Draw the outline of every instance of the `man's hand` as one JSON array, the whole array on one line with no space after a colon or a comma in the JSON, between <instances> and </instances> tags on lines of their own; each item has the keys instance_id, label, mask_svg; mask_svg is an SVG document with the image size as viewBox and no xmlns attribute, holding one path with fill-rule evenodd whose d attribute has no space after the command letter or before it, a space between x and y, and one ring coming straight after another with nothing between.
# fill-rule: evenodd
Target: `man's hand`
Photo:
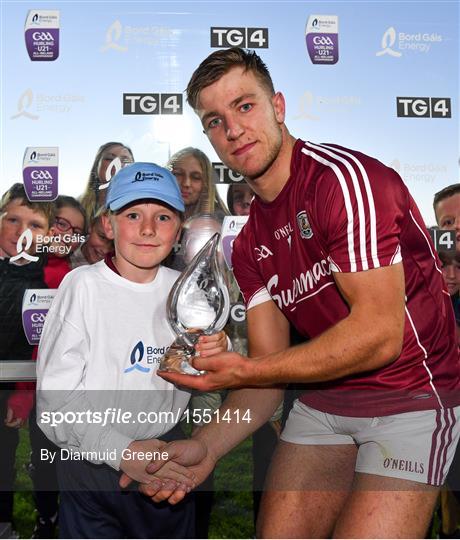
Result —
<instances>
[{"instance_id":1,"label":"man's hand","mask_svg":"<svg viewBox=\"0 0 460 540\"><path fill-rule=\"evenodd\" d=\"M18 429L20 428L25 424L26 420L25 418L16 418L15 415L14 411L11 407L7 407L7 414L5 420L4 419L5 426Z\"/></svg>"},{"instance_id":2,"label":"man's hand","mask_svg":"<svg viewBox=\"0 0 460 540\"><path fill-rule=\"evenodd\" d=\"M180 386L184 386L206 392L226 388L242 387L251 384L248 374L248 369L250 362L248 358L236 353L223 353L217 356L207 357L200 356L193 359L193 367L198 370L206 370L206 375L196 376L170 372L157 372L157 374L166 380Z\"/></svg>"},{"instance_id":3,"label":"man's hand","mask_svg":"<svg viewBox=\"0 0 460 540\"><path fill-rule=\"evenodd\" d=\"M122 488L126 487L133 480L147 484L154 483L160 489L167 480L168 482L167 486L175 489L178 485L184 486L184 489L195 487L194 474L185 467L173 461L166 462L162 461L160 465L164 464L164 470L155 474L156 470L149 472L146 470L152 460L148 458L148 453L159 451L165 452L166 443L157 439L134 441L128 446L133 459L121 459L120 468L123 472L119 482Z\"/></svg>"},{"instance_id":4,"label":"man's hand","mask_svg":"<svg viewBox=\"0 0 460 540\"><path fill-rule=\"evenodd\" d=\"M170 457L176 460L180 464L189 466L189 470L194 476L196 485L200 484L207 478L214 468L216 464L216 460L211 454L207 453L206 448L203 442L194 439L190 440L175 441L165 446L164 451L167 451ZM175 487L168 485L164 485L160 488L154 484L140 484L139 487L140 492L149 497L155 502L160 502L166 500L171 504L176 504L182 500L189 491L182 485ZM158 467L157 463L153 463L147 468L152 472ZM154 474L162 473L162 469Z\"/></svg>"}]
</instances>

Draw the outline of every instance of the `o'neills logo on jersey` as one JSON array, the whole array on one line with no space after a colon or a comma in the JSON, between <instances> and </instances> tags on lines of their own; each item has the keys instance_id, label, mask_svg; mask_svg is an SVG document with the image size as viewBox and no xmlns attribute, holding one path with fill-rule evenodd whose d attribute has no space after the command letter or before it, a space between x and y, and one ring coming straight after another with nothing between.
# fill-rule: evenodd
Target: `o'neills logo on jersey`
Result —
<instances>
[{"instance_id":1,"label":"o'neills logo on jersey","mask_svg":"<svg viewBox=\"0 0 460 540\"><path fill-rule=\"evenodd\" d=\"M425 471L423 462L418 462L409 460L392 458L385 458L383 462L383 467L386 469L404 471L419 474L424 474Z\"/></svg>"},{"instance_id":2,"label":"o'neills logo on jersey","mask_svg":"<svg viewBox=\"0 0 460 540\"><path fill-rule=\"evenodd\" d=\"M279 308L289 307L306 299L307 293L315 289L322 278L331 274L330 263L324 259L313 265L311 269L304 273L293 279L291 289L280 290L278 294L275 293L279 280L278 274L273 275L267 283L267 289L270 295L278 304Z\"/></svg>"},{"instance_id":3,"label":"o'neills logo on jersey","mask_svg":"<svg viewBox=\"0 0 460 540\"><path fill-rule=\"evenodd\" d=\"M306 211L302 211L298 213L296 217L300 232L302 238L306 239L310 239L313 235L313 231L312 230L307 216Z\"/></svg>"}]
</instances>

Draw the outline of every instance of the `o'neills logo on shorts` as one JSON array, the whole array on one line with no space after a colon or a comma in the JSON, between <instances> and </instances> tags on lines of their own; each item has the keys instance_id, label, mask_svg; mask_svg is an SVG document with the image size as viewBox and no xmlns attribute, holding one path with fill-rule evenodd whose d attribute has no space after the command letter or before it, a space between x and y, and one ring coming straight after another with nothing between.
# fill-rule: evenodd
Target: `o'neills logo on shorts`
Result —
<instances>
[{"instance_id":1,"label":"o'neills logo on shorts","mask_svg":"<svg viewBox=\"0 0 460 540\"><path fill-rule=\"evenodd\" d=\"M403 471L419 474L424 474L424 464L421 462L419 462L408 460L392 458L386 458L383 462L383 466L385 469Z\"/></svg>"}]
</instances>

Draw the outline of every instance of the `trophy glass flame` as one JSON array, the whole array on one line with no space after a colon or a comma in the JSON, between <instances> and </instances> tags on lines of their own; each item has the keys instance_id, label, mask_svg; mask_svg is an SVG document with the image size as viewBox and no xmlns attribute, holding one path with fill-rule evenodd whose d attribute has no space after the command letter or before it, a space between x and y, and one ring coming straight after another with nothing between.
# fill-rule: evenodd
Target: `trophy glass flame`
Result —
<instances>
[{"instance_id":1,"label":"trophy glass flame","mask_svg":"<svg viewBox=\"0 0 460 540\"><path fill-rule=\"evenodd\" d=\"M195 256L186 270L179 276L168 297L166 309L169 322L173 330L177 335L176 339L160 361L159 371L177 372L194 375L201 375L206 372L196 370L191 364L191 360L196 355L195 346L200 335L204 334L208 335L221 330L227 322L230 306L229 293L221 270L218 262L217 249L220 237L220 233L215 233Z\"/></svg>"}]
</instances>

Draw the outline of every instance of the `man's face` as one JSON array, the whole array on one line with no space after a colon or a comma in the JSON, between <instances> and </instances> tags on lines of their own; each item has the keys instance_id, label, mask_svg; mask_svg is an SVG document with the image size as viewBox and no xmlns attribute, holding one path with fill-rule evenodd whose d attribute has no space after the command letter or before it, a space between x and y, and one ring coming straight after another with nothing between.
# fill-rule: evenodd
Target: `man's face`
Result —
<instances>
[{"instance_id":1,"label":"man's face","mask_svg":"<svg viewBox=\"0 0 460 540\"><path fill-rule=\"evenodd\" d=\"M32 256L36 251L36 239L37 235L46 235L49 231L49 226L47 218L41 213L22 204L21 199L13 199L6 207L2 215L0 215L0 256L12 257L18 254L17 247L17 242L22 233L27 229L31 230L33 241L31 246L27 251Z\"/></svg>"},{"instance_id":2,"label":"man's face","mask_svg":"<svg viewBox=\"0 0 460 540\"><path fill-rule=\"evenodd\" d=\"M460 251L460 192L450 197L444 199L437 203L435 210L436 219L438 224L441 229L453 230L456 231L456 249Z\"/></svg>"},{"instance_id":3,"label":"man's face","mask_svg":"<svg viewBox=\"0 0 460 540\"><path fill-rule=\"evenodd\" d=\"M180 226L180 219L178 213L168 207L156 202L143 202L139 201L125 207L114 215L102 217L105 231L108 238L113 239L115 247L115 263L122 276L135 282L142 271L152 277L156 276L156 271L161 262L169 255L175 242L178 238Z\"/></svg>"},{"instance_id":4,"label":"man's face","mask_svg":"<svg viewBox=\"0 0 460 540\"><path fill-rule=\"evenodd\" d=\"M277 157L282 144L282 126L284 122L284 99L280 92L271 97L268 91L251 71L244 71L242 67L235 67L210 86L204 88L200 93L196 112L211 143L223 163L233 170L241 174L250 180L255 180L267 172Z\"/></svg>"}]
</instances>

